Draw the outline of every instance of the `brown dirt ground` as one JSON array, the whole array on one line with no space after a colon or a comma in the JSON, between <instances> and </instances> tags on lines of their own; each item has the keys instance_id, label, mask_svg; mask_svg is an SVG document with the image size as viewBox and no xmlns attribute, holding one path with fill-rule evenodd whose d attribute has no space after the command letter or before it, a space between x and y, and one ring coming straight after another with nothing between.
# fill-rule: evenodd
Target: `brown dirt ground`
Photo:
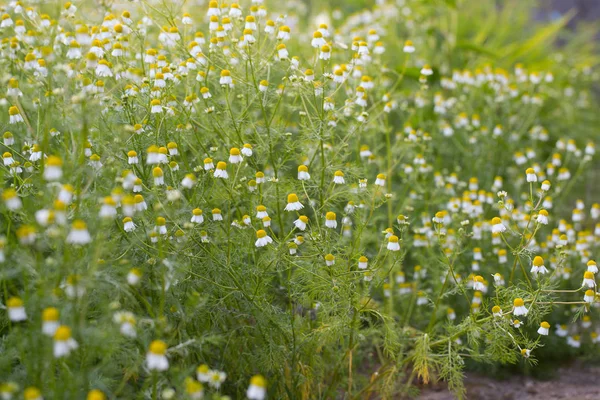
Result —
<instances>
[{"instance_id":1,"label":"brown dirt ground","mask_svg":"<svg viewBox=\"0 0 600 400\"><path fill-rule=\"evenodd\" d=\"M516 376L500 381L494 379L473 374L467 374L465 382L467 390L467 399L472 400L554 400L558 399L581 400L600 400L600 367L586 367L578 365L563 368L559 368L554 379L547 381L537 381L527 377ZM454 400L455 398L442 383L433 387L423 388L418 399L423 400Z\"/></svg>"}]
</instances>

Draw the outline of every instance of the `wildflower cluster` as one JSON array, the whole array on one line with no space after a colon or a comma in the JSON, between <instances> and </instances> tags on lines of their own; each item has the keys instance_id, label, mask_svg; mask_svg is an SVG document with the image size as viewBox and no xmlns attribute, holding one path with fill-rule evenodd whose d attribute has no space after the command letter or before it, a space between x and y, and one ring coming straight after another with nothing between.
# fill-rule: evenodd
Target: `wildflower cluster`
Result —
<instances>
[{"instance_id":1,"label":"wildflower cluster","mask_svg":"<svg viewBox=\"0 0 600 400\"><path fill-rule=\"evenodd\" d=\"M596 256L600 227L600 204L573 198L595 157L595 143L554 127L552 110L565 97L579 96L568 108L574 116L589 111L594 103L587 91L572 89L596 79L587 66L528 71L524 65L468 69L440 61L410 17L411 7L384 2L344 19L340 10L323 14L304 29L297 19L302 12L274 13L261 1L230 3L213 1L185 4L147 1L94 11L68 1L59 11L49 5L14 1L4 7L0 28L3 97L0 101L3 147L0 268L5 313L0 316L3 345L0 368L2 398L136 398L237 398L332 398L342 390L358 399L373 390L385 396L403 390L402 383L440 375L460 394L464 354L483 362L533 361L546 336L555 333L574 348L600 341L589 316L596 305ZM549 313L559 307L583 317L581 323ZM407 17L399 36L394 25L401 14Z\"/></svg>"}]
</instances>

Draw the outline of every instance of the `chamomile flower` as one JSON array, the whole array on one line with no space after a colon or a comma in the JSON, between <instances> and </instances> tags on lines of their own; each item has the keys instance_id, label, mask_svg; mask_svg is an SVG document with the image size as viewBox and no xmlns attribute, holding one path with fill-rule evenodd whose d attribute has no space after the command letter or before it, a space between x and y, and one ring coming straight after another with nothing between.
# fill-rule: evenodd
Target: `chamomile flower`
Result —
<instances>
[{"instance_id":1,"label":"chamomile flower","mask_svg":"<svg viewBox=\"0 0 600 400\"><path fill-rule=\"evenodd\" d=\"M214 178L228 179L228 174L226 169L227 165L225 162L221 161L219 162L218 162L215 170L213 174Z\"/></svg>"},{"instance_id":2,"label":"chamomile flower","mask_svg":"<svg viewBox=\"0 0 600 400\"><path fill-rule=\"evenodd\" d=\"M589 289L588 291L587 289L584 295L584 299L583 299L586 303L590 304L594 303L595 299L595 294L596 296L595 290Z\"/></svg>"},{"instance_id":3,"label":"chamomile flower","mask_svg":"<svg viewBox=\"0 0 600 400\"><path fill-rule=\"evenodd\" d=\"M524 300L521 298L516 298L513 303L513 314L516 316L525 316L528 314L528 310L525 306L524 304Z\"/></svg>"},{"instance_id":4,"label":"chamomile flower","mask_svg":"<svg viewBox=\"0 0 600 400\"><path fill-rule=\"evenodd\" d=\"M136 268L133 268L128 272L127 277L127 283L132 286L134 286L138 285L141 279L142 275L142 273L140 269Z\"/></svg>"},{"instance_id":5,"label":"chamomile flower","mask_svg":"<svg viewBox=\"0 0 600 400\"><path fill-rule=\"evenodd\" d=\"M202 383L199 382L190 377L185 379L185 383L186 393L189 398L193 400L199 400L204 398L204 389Z\"/></svg>"},{"instance_id":6,"label":"chamomile flower","mask_svg":"<svg viewBox=\"0 0 600 400\"><path fill-rule=\"evenodd\" d=\"M305 165L300 165L298 168L298 180L308 180L310 179L310 175L308 171L308 167Z\"/></svg>"},{"instance_id":7,"label":"chamomile flower","mask_svg":"<svg viewBox=\"0 0 600 400\"><path fill-rule=\"evenodd\" d=\"M308 217L306 216L301 216L296 220L294 222L294 226L298 229L302 231L303 231L306 229L308 221Z\"/></svg>"},{"instance_id":8,"label":"chamomile flower","mask_svg":"<svg viewBox=\"0 0 600 400\"><path fill-rule=\"evenodd\" d=\"M537 274L544 274L548 273L548 269L544 266L544 262L543 258L539 256L535 256L532 262L532 266L530 272L535 276L537 276Z\"/></svg>"},{"instance_id":9,"label":"chamomile flower","mask_svg":"<svg viewBox=\"0 0 600 400\"><path fill-rule=\"evenodd\" d=\"M542 322L541 322L540 326L537 331L537 333L541 335L546 336L549 334L550 325L548 322L544 321Z\"/></svg>"},{"instance_id":10,"label":"chamomile flower","mask_svg":"<svg viewBox=\"0 0 600 400\"><path fill-rule=\"evenodd\" d=\"M529 183L537 182L537 176L535 170L532 168L528 168L526 171L526 181Z\"/></svg>"},{"instance_id":11,"label":"chamomile flower","mask_svg":"<svg viewBox=\"0 0 600 400\"><path fill-rule=\"evenodd\" d=\"M230 152L229 161L232 164L236 164L241 163L243 159L242 158L241 153L239 148L231 148Z\"/></svg>"},{"instance_id":12,"label":"chamomile flower","mask_svg":"<svg viewBox=\"0 0 600 400\"><path fill-rule=\"evenodd\" d=\"M498 217L494 217L491 222L492 228L492 233L501 233L506 231L506 227L503 225L502 220Z\"/></svg>"},{"instance_id":13,"label":"chamomile flower","mask_svg":"<svg viewBox=\"0 0 600 400\"><path fill-rule=\"evenodd\" d=\"M256 232L256 235L257 239L255 242L255 246L258 247L263 247L273 242L273 239L269 236L267 235L266 231L261 229Z\"/></svg>"},{"instance_id":14,"label":"chamomile flower","mask_svg":"<svg viewBox=\"0 0 600 400\"><path fill-rule=\"evenodd\" d=\"M24 400L44 400L44 399L41 392L38 388L34 387L28 387L23 391L23 396ZM13 397L11 396L6 399L10 399Z\"/></svg>"},{"instance_id":15,"label":"chamomile flower","mask_svg":"<svg viewBox=\"0 0 600 400\"><path fill-rule=\"evenodd\" d=\"M196 178L194 174L186 174L181 183L182 186L187 189L191 189L196 183Z\"/></svg>"},{"instance_id":16,"label":"chamomile flower","mask_svg":"<svg viewBox=\"0 0 600 400\"><path fill-rule=\"evenodd\" d=\"M72 227L66 239L67 243L75 245L84 245L90 243L92 239L85 222L81 220L75 220L72 225Z\"/></svg>"},{"instance_id":17,"label":"chamomile flower","mask_svg":"<svg viewBox=\"0 0 600 400\"><path fill-rule=\"evenodd\" d=\"M597 273L598 273L598 268L596 262L593 260L589 260L587 263L587 271L588 271L594 274Z\"/></svg>"},{"instance_id":18,"label":"chamomile flower","mask_svg":"<svg viewBox=\"0 0 600 400\"><path fill-rule=\"evenodd\" d=\"M493 316L497 318L502 317L502 311L500 306L496 305L492 307L492 312Z\"/></svg>"},{"instance_id":19,"label":"chamomile flower","mask_svg":"<svg viewBox=\"0 0 600 400\"><path fill-rule=\"evenodd\" d=\"M58 180L62 177L63 173L62 168L62 161L59 157L55 156L49 156L46 160L45 164L44 173L44 179L48 181L54 181Z\"/></svg>"},{"instance_id":20,"label":"chamomile flower","mask_svg":"<svg viewBox=\"0 0 600 400\"><path fill-rule=\"evenodd\" d=\"M166 356L167 350L167 344L160 340L155 340L150 344L148 352L146 355L146 367L151 371L166 371L169 367L169 362Z\"/></svg>"},{"instance_id":21,"label":"chamomile flower","mask_svg":"<svg viewBox=\"0 0 600 400\"><path fill-rule=\"evenodd\" d=\"M382 174L378 174L376 178L375 185L379 186L384 187L386 182L386 175Z\"/></svg>"},{"instance_id":22,"label":"chamomile flower","mask_svg":"<svg viewBox=\"0 0 600 400\"><path fill-rule=\"evenodd\" d=\"M588 270L584 272L584 278L582 284L582 286L586 287L591 288L593 289L596 285L594 274L594 273Z\"/></svg>"},{"instance_id":23,"label":"chamomile flower","mask_svg":"<svg viewBox=\"0 0 600 400\"><path fill-rule=\"evenodd\" d=\"M412 42L413 41L408 40L406 41L405 42L403 48L403 52L409 54L413 53L415 50L415 48Z\"/></svg>"},{"instance_id":24,"label":"chamomile flower","mask_svg":"<svg viewBox=\"0 0 600 400\"><path fill-rule=\"evenodd\" d=\"M15 189L11 188L6 188L2 193L2 197L4 201L5 205L10 211L14 211L18 210L22 208L22 202Z\"/></svg>"},{"instance_id":25,"label":"chamomile flower","mask_svg":"<svg viewBox=\"0 0 600 400\"><path fill-rule=\"evenodd\" d=\"M25 321L27 318L26 312L23 301L18 297L12 297L7 300L6 305L7 310L9 318L12 322L16 322Z\"/></svg>"},{"instance_id":26,"label":"chamomile flower","mask_svg":"<svg viewBox=\"0 0 600 400\"><path fill-rule=\"evenodd\" d=\"M391 251L399 251L400 249L399 238L395 235L391 235L388 239L387 249Z\"/></svg>"},{"instance_id":27,"label":"chamomile flower","mask_svg":"<svg viewBox=\"0 0 600 400\"><path fill-rule=\"evenodd\" d=\"M485 291L486 289L483 276L478 275L473 278L473 289L476 291Z\"/></svg>"},{"instance_id":28,"label":"chamomile flower","mask_svg":"<svg viewBox=\"0 0 600 400\"><path fill-rule=\"evenodd\" d=\"M55 358L67 357L70 353L78 348L78 344L72 337L71 328L64 325L60 325L56 330L54 334L53 353Z\"/></svg>"},{"instance_id":29,"label":"chamomile flower","mask_svg":"<svg viewBox=\"0 0 600 400\"><path fill-rule=\"evenodd\" d=\"M120 329L120 333L124 336L134 338L137 336L136 327L136 320L134 314L130 312L126 311L119 311L114 314L113 319L114 322L119 325Z\"/></svg>"},{"instance_id":30,"label":"chamomile flower","mask_svg":"<svg viewBox=\"0 0 600 400\"><path fill-rule=\"evenodd\" d=\"M23 116L21 114L19 108L15 106L11 106L9 109L9 124L15 124L19 123L24 122Z\"/></svg>"},{"instance_id":31,"label":"chamomile flower","mask_svg":"<svg viewBox=\"0 0 600 400\"><path fill-rule=\"evenodd\" d=\"M537 222L543 225L547 225L549 221L548 222L548 218L549 214L547 210L543 209L541 210L540 210L537 216Z\"/></svg>"},{"instance_id":32,"label":"chamomile flower","mask_svg":"<svg viewBox=\"0 0 600 400\"><path fill-rule=\"evenodd\" d=\"M57 308L53 307L50 307L43 310L42 315L42 332L44 335L52 337L60 325L59 320L59 312Z\"/></svg>"},{"instance_id":33,"label":"chamomile flower","mask_svg":"<svg viewBox=\"0 0 600 400\"><path fill-rule=\"evenodd\" d=\"M246 395L249 400L264 400L266 397L266 392L267 384L266 379L260 375L256 375L251 378L249 386L247 390Z\"/></svg>"},{"instance_id":34,"label":"chamomile flower","mask_svg":"<svg viewBox=\"0 0 600 400\"><path fill-rule=\"evenodd\" d=\"M131 217L125 217L123 220L123 228L125 232L131 232L135 230L136 226L133 221Z\"/></svg>"},{"instance_id":35,"label":"chamomile flower","mask_svg":"<svg viewBox=\"0 0 600 400\"><path fill-rule=\"evenodd\" d=\"M287 204L285 208L283 209L286 211L296 211L300 210L304 208L304 206L300 203L297 195L293 193L292 193L287 196Z\"/></svg>"},{"instance_id":36,"label":"chamomile flower","mask_svg":"<svg viewBox=\"0 0 600 400\"><path fill-rule=\"evenodd\" d=\"M165 184L164 179L164 175L163 171L160 167L156 166L158 167L153 168L152 173L154 181L154 185L157 186L161 186Z\"/></svg>"},{"instance_id":37,"label":"chamomile flower","mask_svg":"<svg viewBox=\"0 0 600 400\"><path fill-rule=\"evenodd\" d=\"M337 228L337 224L336 215L334 212L327 212L325 218L325 226L328 228L334 229Z\"/></svg>"},{"instance_id":38,"label":"chamomile flower","mask_svg":"<svg viewBox=\"0 0 600 400\"><path fill-rule=\"evenodd\" d=\"M345 184L345 181L343 172L338 170L334 174L333 183L336 184Z\"/></svg>"},{"instance_id":39,"label":"chamomile flower","mask_svg":"<svg viewBox=\"0 0 600 400\"><path fill-rule=\"evenodd\" d=\"M363 270L367 269L368 265L368 258L364 256L360 256L358 262L358 268L362 270Z\"/></svg>"}]
</instances>

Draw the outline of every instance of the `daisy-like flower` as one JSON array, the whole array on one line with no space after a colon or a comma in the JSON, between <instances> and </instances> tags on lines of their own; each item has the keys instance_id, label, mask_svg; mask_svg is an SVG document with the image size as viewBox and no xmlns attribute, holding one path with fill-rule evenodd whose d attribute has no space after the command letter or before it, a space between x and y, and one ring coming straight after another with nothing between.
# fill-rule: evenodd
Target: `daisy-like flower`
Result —
<instances>
[{"instance_id":1,"label":"daisy-like flower","mask_svg":"<svg viewBox=\"0 0 600 400\"><path fill-rule=\"evenodd\" d=\"M241 150L242 155L248 157L252 156L253 154L253 149L251 144L245 143L247 144L244 144Z\"/></svg>"},{"instance_id":2,"label":"daisy-like flower","mask_svg":"<svg viewBox=\"0 0 600 400\"><path fill-rule=\"evenodd\" d=\"M43 397L41 392L38 388L34 387L28 387L23 391L23 396L24 400L43 400ZM13 397L8 397L8 399L9 399Z\"/></svg>"},{"instance_id":3,"label":"daisy-like flower","mask_svg":"<svg viewBox=\"0 0 600 400\"><path fill-rule=\"evenodd\" d=\"M2 197L6 206L10 211L14 211L19 210L22 206L22 202L17 194L16 190L12 188L5 189L2 194Z\"/></svg>"},{"instance_id":4,"label":"daisy-like flower","mask_svg":"<svg viewBox=\"0 0 600 400\"><path fill-rule=\"evenodd\" d=\"M335 258L332 253L331 255L330 253L326 255L325 256L324 258L327 266L331 266L335 264Z\"/></svg>"},{"instance_id":5,"label":"daisy-like flower","mask_svg":"<svg viewBox=\"0 0 600 400\"><path fill-rule=\"evenodd\" d=\"M526 173L526 181L529 183L537 182L537 176L534 169L532 168L527 168Z\"/></svg>"},{"instance_id":6,"label":"daisy-like flower","mask_svg":"<svg viewBox=\"0 0 600 400\"><path fill-rule=\"evenodd\" d=\"M120 333L125 336L133 338L137 336L136 327L136 320L134 314L130 312L126 311L120 311L115 313L113 317L113 321L120 326Z\"/></svg>"},{"instance_id":7,"label":"daisy-like flower","mask_svg":"<svg viewBox=\"0 0 600 400\"><path fill-rule=\"evenodd\" d=\"M337 228L337 224L336 215L334 212L327 212L325 218L325 226L329 228L333 229Z\"/></svg>"},{"instance_id":8,"label":"daisy-like flower","mask_svg":"<svg viewBox=\"0 0 600 400\"><path fill-rule=\"evenodd\" d=\"M116 208L117 204L113 198L112 196L108 196L103 199L103 203L100 209L99 216L102 218L113 218L117 215L117 211Z\"/></svg>"},{"instance_id":9,"label":"daisy-like flower","mask_svg":"<svg viewBox=\"0 0 600 400\"><path fill-rule=\"evenodd\" d=\"M153 99L150 104L151 106L151 113L154 114L161 113L163 110L160 99Z\"/></svg>"},{"instance_id":10,"label":"daisy-like flower","mask_svg":"<svg viewBox=\"0 0 600 400\"><path fill-rule=\"evenodd\" d=\"M502 311L500 306L496 305L493 307L492 308L492 313L494 317L499 318L497 317L502 317Z\"/></svg>"},{"instance_id":11,"label":"daisy-like flower","mask_svg":"<svg viewBox=\"0 0 600 400\"><path fill-rule=\"evenodd\" d=\"M154 168L153 167L152 173L154 181L154 185L157 186L161 186L165 184L164 179L164 174L163 170L159 167L158 166Z\"/></svg>"},{"instance_id":12,"label":"daisy-like flower","mask_svg":"<svg viewBox=\"0 0 600 400\"><path fill-rule=\"evenodd\" d=\"M142 271L137 268L133 268L128 272L127 277L127 283L132 286L134 286L138 285L140 281L142 276Z\"/></svg>"},{"instance_id":13,"label":"daisy-like flower","mask_svg":"<svg viewBox=\"0 0 600 400\"><path fill-rule=\"evenodd\" d=\"M204 222L203 211L199 208L195 208L192 212L193 216L192 214L191 222L193 223L200 224Z\"/></svg>"},{"instance_id":14,"label":"daisy-like flower","mask_svg":"<svg viewBox=\"0 0 600 400\"><path fill-rule=\"evenodd\" d=\"M166 219L163 217L157 217L156 220L156 224L154 228L154 232L155 232L162 235L166 235L168 231L167 232L166 223Z\"/></svg>"},{"instance_id":15,"label":"daisy-like flower","mask_svg":"<svg viewBox=\"0 0 600 400\"><path fill-rule=\"evenodd\" d=\"M494 217L491 222L492 226L492 233L501 233L506 231L506 227L503 225L502 220L498 217Z\"/></svg>"},{"instance_id":16,"label":"daisy-like flower","mask_svg":"<svg viewBox=\"0 0 600 400\"><path fill-rule=\"evenodd\" d=\"M125 232L131 232L135 230L136 226L133 221L131 217L125 217L123 220L123 228Z\"/></svg>"},{"instance_id":17,"label":"daisy-like flower","mask_svg":"<svg viewBox=\"0 0 600 400\"><path fill-rule=\"evenodd\" d=\"M521 298L516 298L513 303L514 308L513 309L513 314L516 316L525 316L528 314L528 310L525 306L524 304L524 300Z\"/></svg>"},{"instance_id":18,"label":"daisy-like flower","mask_svg":"<svg viewBox=\"0 0 600 400\"><path fill-rule=\"evenodd\" d=\"M128 157L128 164L132 165L133 164L138 164L139 161L137 152L133 150L132 150L127 153Z\"/></svg>"},{"instance_id":19,"label":"daisy-like flower","mask_svg":"<svg viewBox=\"0 0 600 400\"><path fill-rule=\"evenodd\" d=\"M594 260L589 260L587 263L587 271L594 273L592 274L598 273L598 269L597 264Z\"/></svg>"},{"instance_id":20,"label":"daisy-like flower","mask_svg":"<svg viewBox=\"0 0 600 400\"><path fill-rule=\"evenodd\" d=\"M303 231L306 229L308 221L308 217L306 216L301 216L296 220L294 222L294 226L300 230Z\"/></svg>"},{"instance_id":21,"label":"daisy-like flower","mask_svg":"<svg viewBox=\"0 0 600 400\"><path fill-rule=\"evenodd\" d=\"M343 172L338 170L334 174L333 182L336 184L345 184L345 181Z\"/></svg>"},{"instance_id":22,"label":"daisy-like flower","mask_svg":"<svg viewBox=\"0 0 600 400\"><path fill-rule=\"evenodd\" d=\"M209 386L213 388L218 390L219 389L226 378L226 376L225 372L216 370L211 370L209 373L210 377L208 381Z\"/></svg>"},{"instance_id":23,"label":"daisy-like flower","mask_svg":"<svg viewBox=\"0 0 600 400\"><path fill-rule=\"evenodd\" d=\"M257 239L255 242L255 246L258 247L263 247L273 242L272 238L271 237L267 235L266 231L261 229L256 232L256 235Z\"/></svg>"},{"instance_id":24,"label":"daisy-like flower","mask_svg":"<svg viewBox=\"0 0 600 400\"><path fill-rule=\"evenodd\" d=\"M541 210L540 210L537 216L537 222L543 225L547 225L549 221L548 222L548 218L549 214L547 210L543 209Z\"/></svg>"},{"instance_id":25,"label":"daisy-like flower","mask_svg":"<svg viewBox=\"0 0 600 400\"><path fill-rule=\"evenodd\" d=\"M150 345L149 350L146 356L146 367L151 371L166 371L169 367L169 363L167 357L166 358L167 348L168 348L166 343L160 340L154 340Z\"/></svg>"},{"instance_id":26,"label":"daisy-like flower","mask_svg":"<svg viewBox=\"0 0 600 400\"><path fill-rule=\"evenodd\" d=\"M59 157L55 156L49 156L46 160L44 170L44 179L48 181L54 181L59 180L62 176L63 172L62 171L62 161Z\"/></svg>"},{"instance_id":27,"label":"daisy-like flower","mask_svg":"<svg viewBox=\"0 0 600 400\"><path fill-rule=\"evenodd\" d=\"M456 314L454 309L450 308L448 308L447 311L447 316L450 321L451 319L451 321L456 319Z\"/></svg>"},{"instance_id":28,"label":"daisy-like flower","mask_svg":"<svg viewBox=\"0 0 600 400\"><path fill-rule=\"evenodd\" d=\"M14 322L26 321L27 317L26 312L23 301L18 297L11 297L6 301L6 306L8 313L9 319Z\"/></svg>"},{"instance_id":29,"label":"daisy-like flower","mask_svg":"<svg viewBox=\"0 0 600 400\"><path fill-rule=\"evenodd\" d=\"M289 57L289 53L287 49L285 44L281 43L282 44L277 45L276 49L277 51L277 58L280 60L287 60Z\"/></svg>"},{"instance_id":30,"label":"daisy-like flower","mask_svg":"<svg viewBox=\"0 0 600 400\"><path fill-rule=\"evenodd\" d=\"M582 286L586 287L591 288L593 289L596 285L595 280L594 273L588 270L584 272L584 278L582 284Z\"/></svg>"},{"instance_id":31,"label":"daisy-like flower","mask_svg":"<svg viewBox=\"0 0 600 400\"><path fill-rule=\"evenodd\" d=\"M242 158L241 153L239 148L235 148L235 147L230 149L229 163L234 164L241 163L243 159Z\"/></svg>"},{"instance_id":32,"label":"daisy-like flower","mask_svg":"<svg viewBox=\"0 0 600 400\"><path fill-rule=\"evenodd\" d=\"M206 364L202 364L196 368L196 376L198 381L207 383L210 379L210 369L208 365Z\"/></svg>"},{"instance_id":33,"label":"daisy-like flower","mask_svg":"<svg viewBox=\"0 0 600 400\"><path fill-rule=\"evenodd\" d=\"M308 180L310 179L310 175L308 171L308 167L305 165L300 165L298 168L298 180Z\"/></svg>"},{"instance_id":34,"label":"daisy-like flower","mask_svg":"<svg viewBox=\"0 0 600 400\"><path fill-rule=\"evenodd\" d=\"M227 165L225 162L221 161L219 162L218 162L215 170L213 174L214 177L217 178L228 179L228 174L226 169Z\"/></svg>"},{"instance_id":35,"label":"daisy-like flower","mask_svg":"<svg viewBox=\"0 0 600 400\"><path fill-rule=\"evenodd\" d=\"M264 400L266 397L266 393L267 383L265 378L261 375L256 375L251 378L249 386L247 390L246 395L249 400Z\"/></svg>"},{"instance_id":36,"label":"daisy-like flower","mask_svg":"<svg viewBox=\"0 0 600 400\"><path fill-rule=\"evenodd\" d=\"M590 289L586 291L584 295L584 300L585 302L590 304L594 303L595 299L595 294L596 296L595 290Z\"/></svg>"},{"instance_id":37,"label":"daisy-like flower","mask_svg":"<svg viewBox=\"0 0 600 400\"><path fill-rule=\"evenodd\" d=\"M105 394L101 391L97 389L92 389L88 394L86 400L106 400L106 398Z\"/></svg>"},{"instance_id":38,"label":"daisy-like flower","mask_svg":"<svg viewBox=\"0 0 600 400\"><path fill-rule=\"evenodd\" d=\"M433 70L431 68L428 64L425 64L420 71L421 75L426 76L430 76L433 74Z\"/></svg>"},{"instance_id":39,"label":"daisy-like flower","mask_svg":"<svg viewBox=\"0 0 600 400\"><path fill-rule=\"evenodd\" d=\"M261 220L266 217L268 217L268 215L266 207L263 205L258 205L256 208L257 211L256 216L257 219L261 219Z\"/></svg>"},{"instance_id":40,"label":"daisy-like flower","mask_svg":"<svg viewBox=\"0 0 600 400\"><path fill-rule=\"evenodd\" d=\"M233 82L230 71L228 70L222 70L220 74L220 79L219 81L220 85L224 86L228 86L232 84Z\"/></svg>"},{"instance_id":41,"label":"daisy-like flower","mask_svg":"<svg viewBox=\"0 0 600 400\"><path fill-rule=\"evenodd\" d=\"M297 195L293 193L287 196L287 204L285 208L283 209L286 211L297 211L303 209L304 207L299 201L299 199Z\"/></svg>"},{"instance_id":42,"label":"daisy-like flower","mask_svg":"<svg viewBox=\"0 0 600 400\"><path fill-rule=\"evenodd\" d=\"M193 173L192 175L190 172L190 174L186 174L181 183L181 184L184 188L191 189L196 183L196 178Z\"/></svg>"},{"instance_id":43,"label":"daisy-like flower","mask_svg":"<svg viewBox=\"0 0 600 400\"><path fill-rule=\"evenodd\" d=\"M59 358L68 356L72 351L78 348L78 343L72 338L72 334L71 330L68 326L62 325L56 329L54 336L53 353L55 358Z\"/></svg>"},{"instance_id":44,"label":"daisy-like flower","mask_svg":"<svg viewBox=\"0 0 600 400\"><path fill-rule=\"evenodd\" d=\"M23 116L21 114L19 109L15 106L11 106L9 109L9 124L16 124L22 122L24 122Z\"/></svg>"},{"instance_id":45,"label":"daisy-like flower","mask_svg":"<svg viewBox=\"0 0 600 400\"><path fill-rule=\"evenodd\" d=\"M223 219L223 217L220 209L216 208L212 210L212 213L213 221L222 221Z\"/></svg>"},{"instance_id":46,"label":"daisy-like flower","mask_svg":"<svg viewBox=\"0 0 600 400\"><path fill-rule=\"evenodd\" d=\"M358 268L362 270L363 270L367 269L368 265L368 258L365 256L360 256L358 262Z\"/></svg>"},{"instance_id":47,"label":"daisy-like flower","mask_svg":"<svg viewBox=\"0 0 600 400\"><path fill-rule=\"evenodd\" d=\"M544 321L542 322L541 322L540 326L537 331L538 334L546 336L549 334L550 325L548 322Z\"/></svg>"},{"instance_id":48,"label":"daisy-like flower","mask_svg":"<svg viewBox=\"0 0 600 400\"><path fill-rule=\"evenodd\" d=\"M193 400L199 400L204 398L204 389L202 383L199 382L188 376L185 380L186 393L189 398Z\"/></svg>"},{"instance_id":49,"label":"daisy-like flower","mask_svg":"<svg viewBox=\"0 0 600 400\"><path fill-rule=\"evenodd\" d=\"M413 53L415 50L415 48L412 42L413 41L408 40L404 42L403 52L409 54Z\"/></svg>"},{"instance_id":50,"label":"daisy-like flower","mask_svg":"<svg viewBox=\"0 0 600 400\"><path fill-rule=\"evenodd\" d=\"M77 245L84 245L90 243L92 239L87 227L86 223L82 220L75 220L72 225L71 231L69 233L66 239L66 243Z\"/></svg>"},{"instance_id":51,"label":"daisy-like flower","mask_svg":"<svg viewBox=\"0 0 600 400\"><path fill-rule=\"evenodd\" d=\"M529 358L531 354L531 350L527 349L521 349L521 355L525 358Z\"/></svg>"},{"instance_id":52,"label":"daisy-like flower","mask_svg":"<svg viewBox=\"0 0 600 400\"><path fill-rule=\"evenodd\" d=\"M391 235L388 239L387 249L391 251L399 251L400 249L399 238L395 235Z\"/></svg>"},{"instance_id":53,"label":"daisy-like flower","mask_svg":"<svg viewBox=\"0 0 600 400\"><path fill-rule=\"evenodd\" d=\"M214 164L212 159L210 158L205 158L203 162L204 164L204 169L205 171L209 171L213 169L214 169Z\"/></svg>"},{"instance_id":54,"label":"daisy-like flower","mask_svg":"<svg viewBox=\"0 0 600 400\"><path fill-rule=\"evenodd\" d=\"M376 178L375 185L383 187L385 186L386 179L386 175L384 174L378 174Z\"/></svg>"},{"instance_id":55,"label":"daisy-like flower","mask_svg":"<svg viewBox=\"0 0 600 400\"><path fill-rule=\"evenodd\" d=\"M549 190L551 186L551 184L549 180L544 180L541 185L541 190L545 192Z\"/></svg>"},{"instance_id":56,"label":"daisy-like flower","mask_svg":"<svg viewBox=\"0 0 600 400\"><path fill-rule=\"evenodd\" d=\"M548 271L544 264L544 262L543 258L539 256L535 256L533 260L532 265L530 272L535 276L537 276L537 274L544 274L548 273Z\"/></svg>"},{"instance_id":57,"label":"daisy-like flower","mask_svg":"<svg viewBox=\"0 0 600 400\"><path fill-rule=\"evenodd\" d=\"M473 278L473 289L477 291L485 291L486 287L484 282L484 278L482 276L478 275Z\"/></svg>"},{"instance_id":58,"label":"daisy-like flower","mask_svg":"<svg viewBox=\"0 0 600 400\"><path fill-rule=\"evenodd\" d=\"M42 332L44 335L52 337L56 332L60 325L59 320L59 312L57 308L53 307L50 307L43 310L42 315Z\"/></svg>"},{"instance_id":59,"label":"daisy-like flower","mask_svg":"<svg viewBox=\"0 0 600 400\"><path fill-rule=\"evenodd\" d=\"M498 286L503 286L505 283L503 276L499 273L497 273L493 275L495 285Z\"/></svg>"}]
</instances>

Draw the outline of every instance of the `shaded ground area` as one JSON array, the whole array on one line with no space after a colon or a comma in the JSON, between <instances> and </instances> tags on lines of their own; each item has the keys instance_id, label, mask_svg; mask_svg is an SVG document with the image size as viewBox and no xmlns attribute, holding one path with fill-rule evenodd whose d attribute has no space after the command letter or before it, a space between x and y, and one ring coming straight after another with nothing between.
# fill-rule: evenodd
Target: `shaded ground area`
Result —
<instances>
[{"instance_id":1,"label":"shaded ground area","mask_svg":"<svg viewBox=\"0 0 600 400\"><path fill-rule=\"evenodd\" d=\"M559 368L554 379L546 381L537 381L527 377L515 376L501 381L486 377L471 374L467 375L465 383L469 400L549 400L559 399L580 400L600 400L600 367L586 367L579 364L567 367ZM430 388L424 388L418 399L423 400L453 400L454 398L448 391L442 383L437 386Z\"/></svg>"}]
</instances>

